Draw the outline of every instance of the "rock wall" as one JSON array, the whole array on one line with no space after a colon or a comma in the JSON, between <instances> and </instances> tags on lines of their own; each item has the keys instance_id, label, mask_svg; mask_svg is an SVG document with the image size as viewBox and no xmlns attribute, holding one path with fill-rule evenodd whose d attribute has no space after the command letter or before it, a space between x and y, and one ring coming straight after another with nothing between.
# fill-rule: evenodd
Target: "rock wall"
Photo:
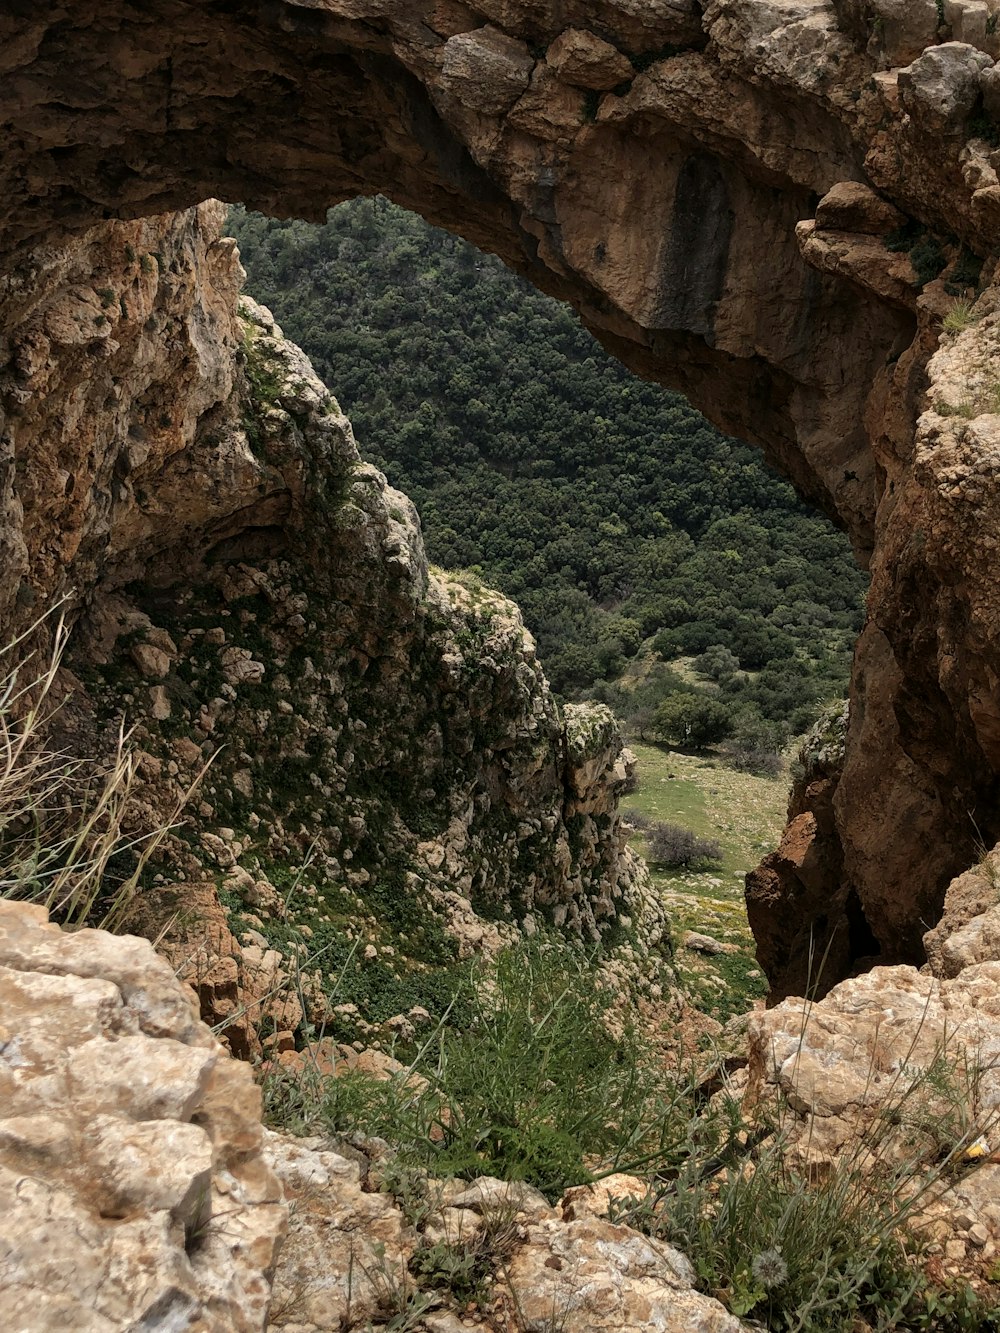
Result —
<instances>
[{"instance_id":1,"label":"rock wall","mask_svg":"<svg viewBox=\"0 0 1000 1333\"><path fill-rule=\"evenodd\" d=\"M825 945L849 929L847 902L864 918L854 933L885 962L922 957L921 932L939 915L947 881L972 858L976 824L988 843L1000 832L988 694L1000 669L994 633L982 617L994 583L966 505L948 500L951 449L938 449L916 420L929 404L927 368L952 300L989 284L1000 235L997 4L883 0L669 0L555 5L540 0L276 1L210 11L186 0L105 6L98 20L83 0L65 0L41 14L14 9L0 18L4 76L0 107L9 130L0 191L0 242L6 255L2 323L9 336L24 324L39 271L67 265L100 219L148 215L215 196L312 218L344 196L377 189L500 254L544 289L571 300L600 338L637 371L684 390L724 428L757 442L802 491L841 521L874 574L868 625L858 646L844 768L831 800L837 852L832 912L799 916L792 955L773 954L768 968L778 994L803 971L802 940ZM17 538L19 507L36 503L26 489L25 436L15 424L4 429L6 538L6 615L21 624L77 559L45 526L37 539ZM71 363L116 350L119 315L92 290ZM119 532L117 495L130 484L127 455L99 484L105 530ZM6 414L16 413L35 361L8 341ZM151 353L196 359L205 347L181 327ZM144 420L132 455L170 445L170 428ZM274 518L294 502L285 492L253 500ZM46 504L88 503L91 496L45 487ZM78 556L103 561L100 522ZM135 519L137 539L155 547L154 526ZM223 530L228 487L211 497ZM74 467L52 459L52 479L75 477ZM138 301L150 275L136 272ZM991 488L981 468L978 495Z\"/></svg>"},{"instance_id":2,"label":"rock wall","mask_svg":"<svg viewBox=\"0 0 1000 1333\"><path fill-rule=\"evenodd\" d=\"M210 763L184 826L168 838L133 910L133 924L155 939L170 922L165 948L199 990L205 1013L241 1055L259 1053L262 1033L284 1045L301 1040L305 1025L329 1022L324 997L350 949L372 952L373 989L399 981L399 973L457 961L518 928L549 922L589 939L630 931L644 912L643 945L655 949L664 926L618 823L617 804L632 764L606 708L557 710L516 607L475 580L428 569L414 506L359 458L349 424L298 348L286 342L267 311L237 296L243 277L233 243L222 238L223 206L209 203L185 214L101 226L20 277L20 322L11 338L5 404L15 467L9 474L5 632L61 600L74 629L60 687L67 701L55 720L59 742L89 754L111 745L123 713L133 725L141 785L129 832L154 830ZM310 1005L294 994L300 948L323 960L310 973Z\"/></svg>"},{"instance_id":3,"label":"rock wall","mask_svg":"<svg viewBox=\"0 0 1000 1333\"><path fill-rule=\"evenodd\" d=\"M198 1019L195 1001L147 941L90 930L64 935L37 906L0 902L0 993L4 1023L0 1033L0 1186L4 1217L0 1247L0 1318L7 1329L100 1332L137 1328L252 1333L263 1328L270 1299L270 1278L288 1219L280 1184L263 1157L259 1093L248 1066L231 1060Z\"/></svg>"}]
</instances>

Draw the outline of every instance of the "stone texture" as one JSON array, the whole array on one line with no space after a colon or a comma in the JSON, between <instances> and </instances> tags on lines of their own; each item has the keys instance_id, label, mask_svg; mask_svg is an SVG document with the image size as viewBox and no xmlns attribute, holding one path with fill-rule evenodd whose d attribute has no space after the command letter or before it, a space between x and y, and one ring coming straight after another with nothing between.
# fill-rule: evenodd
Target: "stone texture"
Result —
<instances>
[{"instance_id":1,"label":"stone texture","mask_svg":"<svg viewBox=\"0 0 1000 1333\"><path fill-rule=\"evenodd\" d=\"M834 1162L876 1118L898 1104L905 1122L912 1103L919 1101L925 1112L922 1128L933 1130L935 1118L946 1124L947 1097L931 1083L919 1088L919 1072L939 1063L946 1067L955 1085L957 1101L974 1120L966 1129L970 1143L976 1136L975 1123L991 1134L1000 1104L1000 1080L995 1063L1000 1047L1000 1003L997 996L1000 961L972 965L947 982L907 967L875 968L863 976L842 982L814 1007L796 999L786 1000L768 1012L751 1015L749 1026L750 1083L747 1098L751 1104L771 1087L779 1089L799 1119L798 1138L791 1132L795 1155L814 1167ZM899 1149L902 1156L917 1140L902 1133ZM946 1142L942 1149L951 1150L957 1143Z\"/></svg>"},{"instance_id":2,"label":"stone texture","mask_svg":"<svg viewBox=\"0 0 1000 1333\"><path fill-rule=\"evenodd\" d=\"M547 50L546 60L564 81L578 87L599 91L606 91L633 77L632 64L617 48L586 30L578 29L565 29Z\"/></svg>"},{"instance_id":3,"label":"stone texture","mask_svg":"<svg viewBox=\"0 0 1000 1333\"><path fill-rule=\"evenodd\" d=\"M882 198L869 186L861 182L848 181L839 183L826 193L816 207L815 226L818 231L843 231L868 235L885 235L901 227L906 217L888 201Z\"/></svg>"},{"instance_id":4,"label":"stone texture","mask_svg":"<svg viewBox=\"0 0 1000 1333\"><path fill-rule=\"evenodd\" d=\"M0 901L0 1106L0 1189L3 1223L0 1233L0 1320L5 1328L36 1331L70 1328L105 1333L124 1328L145 1327L251 1332L265 1327L270 1276L287 1220L278 1185L261 1156L260 1099L248 1067L231 1062L197 1018L192 999L146 941L92 931L64 934L36 907Z\"/></svg>"},{"instance_id":5,"label":"stone texture","mask_svg":"<svg viewBox=\"0 0 1000 1333\"><path fill-rule=\"evenodd\" d=\"M929 49L899 73L898 84L902 106L930 131L941 138L961 132L980 95L980 81L983 71L992 67L993 61L984 53L962 42L951 42Z\"/></svg>"},{"instance_id":6,"label":"stone texture","mask_svg":"<svg viewBox=\"0 0 1000 1333\"><path fill-rule=\"evenodd\" d=\"M742 1324L713 1299L692 1291L694 1273L689 1261L669 1245L592 1216L567 1222L549 1221L528 1228L526 1242L510 1262L505 1273L528 1333L542 1333L560 1319L579 1333L678 1333L691 1328L710 1333L739 1333Z\"/></svg>"},{"instance_id":7,"label":"stone texture","mask_svg":"<svg viewBox=\"0 0 1000 1333\"><path fill-rule=\"evenodd\" d=\"M947 883L973 861L972 807L988 844L1000 835L993 793L999 772L986 724L990 677L1000 678L998 651L977 610L994 596L988 526L946 504L949 450L916 433L948 295L870 233L812 228L817 197L860 184L941 239L945 264L958 256L951 237L988 259L1000 244L1000 179L980 110L995 105L994 39L980 4L949 2L943 26L936 0L812 0L762 5L753 0L603 0L598 4L484 0L471 5L424 0L365 9L348 0L309 6L282 0L254 17L238 8L211 16L175 0L101 10L67 0L57 14L5 15L0 110L9 129L0 196L0 241L8 258L2 292L4 465L0 511L0 621L22 627L63 588L112 593L159 562L177 582L192 575L208 548L268 550L305 515L308 469L292 448L262 468L224 404L239 393L234 254L211 224L212 215L104 225L222 196L284 214L318 217L340 197L379 190L498 253L540 287L572 302L600 339L635 370L685 391L724 428L762 445L770 461L845 526L874 576L867 628L858 647L844 769L815 814L839 873L833 917L814 894L782 903L790 949L767 962L776 994L799 984L809 938L834 932L847 940L831 979L860 957L920 961L922 932L939 917ZM630 87L589 100L556 75L547 52L582 30L632 59ZM401 609L420 576L403 529L394 534ZM194 745L218 734L226 703L203 699ZM986 412L974 430L988 454ZM933 491L934 522L921 521ZM198 519L183 528L193 496Z\"/></svg>"},{"instance_id":8,"label":"stone texture","mask_svg":"<svg viewBox=\"0 0 1000 1333\"><path fill-rule=\"evenodd\" d=\"M269 1328L304 1325L320 1330L364 1329L373 1317L385 1312L384 1301L391 1283L414 1289L406 1267L417 1243L417 1234L388 1194L364 1191L360 1163L324 1149L321 1139L293 1140L266 1131L264 1145L267 1162L280 1181L290 1206L290 1228L275 1278Z\"/></svg>"},{"instance_id":9,"label":"stone texture","mask_svg":"<svg viewBox=\"0 0 1000 1333\"><path fill-rule=\"evenodd\" d=\"M938 924L923 937L929 966L934 975L946 979L955 977L965 968L980 962L1000 960L1000 849L994 848L979 865L955 878L949 886L945 896L944 912Z\"/></svg>"},{"instance_id":10,"label":"stone texture","mask_svg":"<svg viewBox=\"0 0 1000 1333\"><path fill-rule=\"evenodd\" d=\"M446 1243L474 1254L484 1228L502 1226L504 1252L485 1277L476 1325L491 1333L547 1333L554 1317L576 1333L690 1333L736 1333L743 1327L713 1299L694 1292L692 1265L676 1249L596 1216L597 1206L568 1206L563 1218L531 1188L485 1178L468 1182L427 1180L418 1209L421 1231L407 1222L398 1202L389 1194L373 1192L374 1179L360 1153L349 1160L320 1138L298 1140L267 1133L264 1150L283 1184L291 1206L290 1231L275 1278L270 1326L306 1333L358 1331L372 1327L370 1320L388 1317L391 1293L417 1292L418 1285L408 1266L421 1249ZM428 1314L416 1328L447 1333L466 1327L446 1290L423 1292ZM614 1181L596 1191L605 1198L616 1193ZM624 1187L629 1178L614 1178Z\"/></svg>"}]
</instances>

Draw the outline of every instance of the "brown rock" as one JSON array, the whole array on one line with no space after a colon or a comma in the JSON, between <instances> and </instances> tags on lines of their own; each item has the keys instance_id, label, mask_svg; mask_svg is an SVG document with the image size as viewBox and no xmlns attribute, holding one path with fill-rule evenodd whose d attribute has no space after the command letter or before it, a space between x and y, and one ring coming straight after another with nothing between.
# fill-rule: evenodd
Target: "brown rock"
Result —
<instances>
[{"instance_id":1,"label":"brown rock","mask_svg":"<svg viewBox=\"0 0 1000 1333\"><path fill-rule=\"evenodd\" d=\"M902 226L906 217L887 200L883 199L869 186L860 181L839 182L825 194L817 206L815 222L819 231L841 231L871 235L885 235Z\"/></svg>"},{"instance_id":2,"label":"brown rock","mask_svg":"<svg viewBox=\"0 0 1000 1333\"><path fill-rule=\"evenodd\" d=\"M624 81L630 81L634 74L631 63L617 48L586 30L568 28L551 44L546 54L546 60L564 81L577 87L606 92Z\"/></svg>"},{"instance_id":3,"label":"brown rock","mask_svg":"<svg viewBox=\"0 0 1000 1333\"><path fill-rule=\"evenodd\" d=\"M446 42L441 70L441 80L444 91L472 110L486 114L502 114L510 110L517 98L526 90L534 63L525 44L488 25L473 32L454 36Z\"/></svg>"}]
</instances>

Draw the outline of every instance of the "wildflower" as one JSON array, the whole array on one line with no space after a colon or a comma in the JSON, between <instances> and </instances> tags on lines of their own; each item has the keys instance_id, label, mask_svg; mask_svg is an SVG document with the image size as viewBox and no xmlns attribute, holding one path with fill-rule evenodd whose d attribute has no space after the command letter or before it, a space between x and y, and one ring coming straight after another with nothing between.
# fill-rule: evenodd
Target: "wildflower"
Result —
<instances>
[{"instance_id":1,"label":"wildflower","mask_svg":"<svg viewBox=\"0 0 1000 1333\"><path fill-rule=\"evenodd\" d=\"M788 1268L779 1249L775 1248L769 1248L757 1254L752 1261L751 1270L754 1280L766 1290L780 1286L785 1282L788 1276Z\"/></svg>"},{"instance_id":2,"label":"wildflower","mask_svg":"<svg viewBox=\"0 0 1000 1333\"><path fill-rule=\"evenodd\" d=\"M975 1141L969 1144L964 1151L963 1158L967 1161L976 1161L982 1159L990 1154L990 1147L984 1136L978 1136Z\"/></svg>"}]
</instances>

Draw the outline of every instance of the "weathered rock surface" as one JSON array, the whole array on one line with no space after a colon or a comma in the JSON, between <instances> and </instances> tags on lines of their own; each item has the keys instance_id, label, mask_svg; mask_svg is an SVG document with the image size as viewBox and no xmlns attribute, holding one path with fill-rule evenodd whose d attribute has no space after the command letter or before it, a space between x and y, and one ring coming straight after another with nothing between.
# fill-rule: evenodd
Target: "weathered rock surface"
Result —
<instances>
[{"instance_id":1,"label":"weathered rock surface","mask_svg":"<svg viewBox=\"0 0 1000 1333\"><path fill-rule=\"evenodd\" d=\"M331 1018L324 996L356 934L384 985L402 970L497 946L520 926L549 921L595 940L612 923L646 917L645 947L655 949L665 924L618 826L617 801L631 770L607 708L557 709L516 606L474 580L428 569L414 506L359 457L349 424L300 351L286 342L267 311L237 297L242 275L233 245L221 239L222 208L210 203L184 216L104 227L20 279L24 309L7 406L8 435L20 463L8 539L21 555L3 567L16 608L68 592L74 624L59 742L92 754L113 738L122 712L134 723L140 785L130 832L155 830L212 760L190 813L191 832L165 840L156 884L137 901L134 925L153 939L169 923L164 947L236 1054L260 1055L262 1029L283 1049ZM324 960L302 978L301 955Z\"/></svg>"},{"instance_id":2,"label":"weathered rock surface","mask_svg":"<svg viewBox=\"0 0 1000 1333\"><path fill-rule=\"evenodd\" d=\"M840 874L835 904L816 915L812 898L781 902L791 941L766 959L778 995L798 985L808 937L855 934L885 962L920 959L922 930L940 914L946 883L973 860L972 810L987 843L998 835L996 753L986 732L984 684L1000 675L999 652L976 607L993 596L992 561L970 556L960 578L952 547L978 553L985 529L962 504L943 503L951 439L958 426L924 424L926 369L952 296L989 277L1000 238L1000 184L996 148L998 17L992 0L811 0L774 6L739 0L551 5L479 0L475 4L275 3L258 12L212 11L178 0L101 9L66 0L55 11L3 17L2 115L9 128L0 195L0 244L9 257L2 309L5 348L2 621L23 624L60 589L72 584L88 595L108 572L142 574L154 556L181 564L173 518L191 492L211 515L217 539L265 545L301 511L304 480L257 466L229 427L213 433L210 419L233 385L233 361L212 349L235 342L231 254L215 235L200 240L185 221L92 229L107 216L140 217L216 195L307 218L357 191L380 190L499 253L543 288L572 300L597 336L638 371L684 390L725 428L757 442L803 492L840 519L874 572L868 627L859 644L843 775L824 799ZM198 265L205 291L199 320L169 305ZM145 653L152 706L166 718L160 656ZM140 376L172 365L169 402ZM929 494L938 493L932 524L921 521ZM205 523L190 546L201 558ZM836 972L859 954L848 944ZM983 473L981 510L993 485Z\"/></svg>"},{"instance_id":3,"label":"weathered rock surface","mask_svg":"<svg viewBox=\"0 0 1000 1333\"><path fill-rule=\"evenodd\" d=\"M127 1327L248 1333L264 1328L270 1292L269 1279L287 1221L279 1184L261 1155L260 1097L249 1068L230 1059L199 1020L192 998L146 941L89 930L65 935L36 907L0 901L0 1195L0 1321L5 1329L110 1333Z\"/></svg>"},{"instance_id":4,"label":"weathered rock surface","mask_svg":"<svg viewBox=\"0 0 1000 1333\"><path fill-rule=\"evenodd\" d=\"M474 1325L490 1333L546 1333L555 1320L576 1333L688 1333L737 1333L743 1326L716 1301L693 1290L694 1274L689 1261L673 1247L600 1217L600 1203L581 1207L580 1191L571 1191L577 1202L555 1210L532 1188L484 1177L470 1182L428 1180L418 1209L419 1231L390 1194L373 1192L366 1159L359 1152L348 1160L319 1138L297 1139L267 1134L267 1158L285 1187L291 1210L290 1230L275 1278L270 1327L302 1333L366 1329L408 1300L414 1327L428 1333L450 1333L465 1326L448 1291L420 1285L421 1255L447 1245L455 1256L479 1254L487 1271Z\"/></svg>"},{"instance_id":5,"label":"weathered rock surface","mask_svg":"<svg viewBox=\"0 0 1000 1333\"><path fill-rule=\"evenodd\" d=\"M839 1165L867 1172L894 1162L910 1166L909 1188L921 1190L912 1222L955 1263L990 1261L1000 1248L1000 1215L995 1196L1000 1169L995 1164L1000 1108L1000 963L996 950L990 959L955 969L948 981L908 967L875 968L865 975L842 982L814 1006L790 998L769 1011L750 1015L748 1106L781 1094L783 1131L790 1161L819 1180ZM968 902L968 883L960 883L955 895ZM952 1170L940 1170L940 1162L952 1161Z\"/></svg>"}]
</instances>

